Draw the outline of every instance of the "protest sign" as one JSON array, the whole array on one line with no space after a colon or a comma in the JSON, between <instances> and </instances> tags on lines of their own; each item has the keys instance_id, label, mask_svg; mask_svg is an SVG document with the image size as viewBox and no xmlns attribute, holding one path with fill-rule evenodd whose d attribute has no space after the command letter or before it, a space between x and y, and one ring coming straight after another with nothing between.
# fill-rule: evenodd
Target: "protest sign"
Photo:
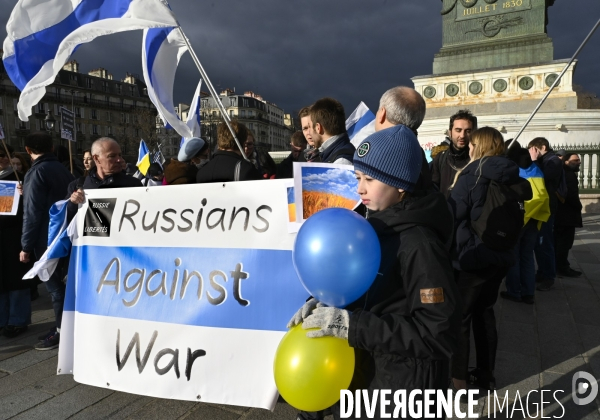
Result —
<instances>
[{"instance_id":1,"label":"protest sign","mask_svg":"<svg viewBox=\"0 0 600 420\"><path fill-rule=\"evenodd\" d=\"M288 233L289 214L285 181L275 180L174 186L166 188L136 188L89 190L77 216L77 233L73 242L62 325L58 373L73 373L75 381L95 386L156 397L237 405L273 409L278 396L273 377L273 358L279 342L285 333L287 322L308 297L297 276L292 263L292 249L295 235Z\"/></svg>"},{"instance_id":2,"label":"protest sign","mask_svg":"<svg viewBox=\"0 0 600 420\"><path fill-rule=\"evenodd\" d=\"M0 124L0 139L4 139L5 137L3 129L2 124Z\"/></svg>"},{"instance_id":3,"label":"protest sign","mask_svg":"<svg viewBox=\"0 0 600 420\"><path fill-rule=\"evenodd\" d=\"M360 203L360 197L357 192L358 183L356 179L353 166L339 164L294 162L294 186L296 217L296 223L302 223L313 214L326 208L345 208L351 210L355 209Z\"/></svg>"},{"instance_id":4,"label":"protest sign","mask_svg":"<svg viewBox=\"0 0 600 420\"><path fill-rule=\"evenodd\" d=\"M16 187L17 187L18 181L6 181L2 180L4 181L0 181L0 215L17 215L18 207L20 196Z\"/></svg>"},{"instance_id":5,"label":"protest sign","mask_svg":"<svg viewBox=\"0 0 600 420\"><path fill-rule=\"evenodd\" d=\"M61 138L71 141L75 141L74 116L74 112L71 111L64 107L60 107L61 121Z\"/></svg>"}]
</instances>

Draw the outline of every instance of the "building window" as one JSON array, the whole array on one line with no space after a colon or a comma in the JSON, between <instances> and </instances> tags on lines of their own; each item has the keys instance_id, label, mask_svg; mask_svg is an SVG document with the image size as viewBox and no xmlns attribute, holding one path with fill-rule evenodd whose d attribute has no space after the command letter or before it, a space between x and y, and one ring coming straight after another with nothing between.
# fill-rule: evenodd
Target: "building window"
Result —
<instances>
[{"instance_id":1,"label":"building window","mask_svg":"<svg viewBox=\"0 0 600 420\"><path fill-rule=\"evenodd\" d=\"M111 122L111 114L108 110L106 113L106 120L110 122Z\"/></svg>"},{"instance_id":2,"label":"building window","mask_svg":"<svg viewBox=\"0 0 600 420\"><path fill-rule=\"evenodd\" d=\"M244 118L246 117L246 112L245 110L241 110L241 117Z\"/></svg>"},{"instance_id":3,"label":"building window","mask_svg":"<svg viewBox=\"0 0 600 420\"><path fill-rule=\"evenodd\" d=\"M93 109L91 111L91 118L94 119L98 119L97 116L97 110Z\"/></svg>"},{"instance_id":4,"label":"building window","mask_svg":"<svg viewBox=\"0 0 600 420\"><path fill-rule=\"evenodd\" d=\"M89 78L86 78L86 87L90 89L93 88L93 80Z\"/></svg>"},{"instance_id":5,"label":"building window","mask_svg":"<svg viewBox=\"0 0 600 420\"><path fill-rule=\"evenodd\" d=\"M125 114L123 113L121 113L121 123L125 123Z\"/></svg>"},{"instance_id":6,"label":"building window","mask_svg":"<svg viewBox=\"0 0 600 420\"><path fill-rule=\"evenodd\" d=\"M92 125L92 134L97 135L98 133L98 125L94 125L96 124Z\"/></svg>"}]
</instances>

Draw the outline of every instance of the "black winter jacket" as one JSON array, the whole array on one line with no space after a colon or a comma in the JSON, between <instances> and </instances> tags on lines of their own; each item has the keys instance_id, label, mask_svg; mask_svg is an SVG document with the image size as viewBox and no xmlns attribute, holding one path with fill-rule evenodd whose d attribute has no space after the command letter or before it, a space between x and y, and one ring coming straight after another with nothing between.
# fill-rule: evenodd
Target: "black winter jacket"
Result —
<instances>
[{"instance_id":1,"label":"black winter jacket","mask_svg":"<svg viewBox=\"0 0 600 420\"><path fill-rule=\"evenodd\" d=\"M142 182L137 178L127 175L123 172L107 176L103 179L100 179L97 174L97 168L95 167L91 169L89 174L83 179L80 177L71 182L68 187L65 199L69 199L74 191L79 188L86 190L104 188L116 188L139 187L143 186ZM69 201L67 204L67 212L69 222L78 211L78 205Z\"/></svg>"},{"instance_id":2,"label":"black winter jacket","mask_svg":"<svg viewBox=\"0 0 600 420\"><path fill-rule=\"evenodd\" d=\"M574 227L583 227L582 222L582 204L579 195L579 189L577 175L572 169L565 165L564 170L565 178L567 186L567 195L564 202L558 201L555 222L555 226Z\"/></svg>"},{"instance_id":3,"label":"black winter jacket","mask_svg":"<svg viewBox=\"0 0 600 420\"><path fill-rule=\"evenodd\" d=\"M276 179L293 178L293 162L306 162L303 153L300 153L297 160L294 160L292 152L284 160L277 165Z\"/></svg>"},{"instance_id":4,"label":"black winter jacket","mask_svg":"<svg viewBox=\"0 0 600 420\"><path fill-rule=\"evenodd\" d=\"M196 181L198 183L227 182L234 181L237 162L241 162L240 167L240 173L239 180L242 181L263 179L260 173L251 162L245 161L241 155L232 151L217 150L214 154L212 158L208 163L198 170Z\"/></svg>"},{"instance_id":5,"label":"black winter jacket","mask_svg":"<svg viewBox=\"0 0 600 420\"><path fill-rule=\"evenodd\" d=\"M50 207L56 202L63 199L69 184L74 178L70 172L62 165L52 153L48 153L39 157L34 161L30 170L26 173L23 184L23 199L24 207L23 228L21 240L22 249L26 252L36 251L38 259L46 249L48 237L49 211Z\"/></svg>"},{"instance_id":6,"label":"black winter jacket","mask_svg":"<svg viewBox=\"0 0 600 420\"><path fill-rule=\"evenodd\" d=\"M558 156L557 157L553 151L549 151L536 161L542 170L544 175L544 180L547 191L549 195L550 203L550 209L552 214L556 214L558 201L556 192L562 180L563 172L563 163Z\"/></svg>"},{"instance_id":7,"label":"black winter jacket","mask_svg":"<svg viewBox=\"0 0 600 420\"><path fill-rule=\"evenodd\" d=\"M449 208L442 194L434 191L426 192L422 191L387 209L373 214L368 219L376 231L380 241L382 252L382 259L378 276L368 292L357 301L345 308L351 311L349 331L349 344L355 349L356 363L351 389L392 389L392 393L399 389L445 389L448 383L450 358L455 349L460 326L461 312L458 290L453 278L448 251L453 231L452 218ZM428 299L437 297L438 303L426 303Z\"/></svg>"},{"instance_id":8,"label":"black winter jacket","mask_svg":"<svg viewBox=\"0 0 600 420\"><path fill-rule=\"evenodd\" d=\"M514 254L512 250L502 252L489 249L472 230L470 226L471 220L475 221L480 217L486 198L490 180L507 185L523 184L529 182L519 177L519 168L516 163L504 156L494 156L477 160L467 165L461 173L455 185L451 190L449 201L453 211L455 220L455 237L453 254L453 264L455 268L462 271L471 272L487 268L511 266L514 262ZM530 199L532 188L528 187L529 198L524 195L524 199Z\"/></svg>"},{"instance_id":9,"label":"black winter jacket","mask_svg":"<svg viewBox=\"0 0 600 420\"><path fill-rule=\"evenodd\" d=\"M450 147L445 151L439 154L433 159L431 171L431 177L433 184L437 186L440 192L442 192L447 199L450 194L449 189L453 183L457 170L459 170L466 166L470 160L468 146L461 150L456 150L451 143Z\"/></svg>"}]
</instances>

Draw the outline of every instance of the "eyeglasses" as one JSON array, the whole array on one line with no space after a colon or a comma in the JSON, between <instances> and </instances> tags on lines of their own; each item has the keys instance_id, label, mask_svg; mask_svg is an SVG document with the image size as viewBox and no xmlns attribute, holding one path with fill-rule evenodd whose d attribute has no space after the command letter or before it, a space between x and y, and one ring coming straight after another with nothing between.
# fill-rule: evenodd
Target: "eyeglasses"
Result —
<instances>
[{"instance_id":1,"label":"eyeglasses","mask_svg":"<svg viewBox=\"0 0 600 420\"><path fill-rule=\"evenodd\" d=\"M252 143L247 143L243 146L247 148L249 147L253 147L255 145Z\"/></svg>"}]
</instances>

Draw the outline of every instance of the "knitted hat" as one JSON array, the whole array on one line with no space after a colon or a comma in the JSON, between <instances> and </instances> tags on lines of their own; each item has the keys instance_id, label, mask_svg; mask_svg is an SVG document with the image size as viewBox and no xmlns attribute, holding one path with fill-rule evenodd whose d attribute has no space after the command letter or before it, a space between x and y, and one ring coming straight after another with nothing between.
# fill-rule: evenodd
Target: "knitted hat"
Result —
<instances>
[{"instance_id":1,"label":"knitted hat","mask_svg":"<svg viewBox=\"0 0 600 420\"><path fill-rule=\"evenodd\" d=\"M206 144L204 140L200 138L193 137L189 139L185 139L183 144L178 154L178 160L182 162L188 161L195 157L205 146Z\"/></svg>"},{"instance_id":2,"label":"knitted hat","mask_svg":"<svg viewBox=\"0 0 600 420\"><path fill-rule=\"evenodd\" d=\"M354 155L354 168L364 174L396 188L412 192L419 177L422 164L423 152L414 133L403 124L376 132L364 139L357 149Z\"/></svg>"}]
</instances>

